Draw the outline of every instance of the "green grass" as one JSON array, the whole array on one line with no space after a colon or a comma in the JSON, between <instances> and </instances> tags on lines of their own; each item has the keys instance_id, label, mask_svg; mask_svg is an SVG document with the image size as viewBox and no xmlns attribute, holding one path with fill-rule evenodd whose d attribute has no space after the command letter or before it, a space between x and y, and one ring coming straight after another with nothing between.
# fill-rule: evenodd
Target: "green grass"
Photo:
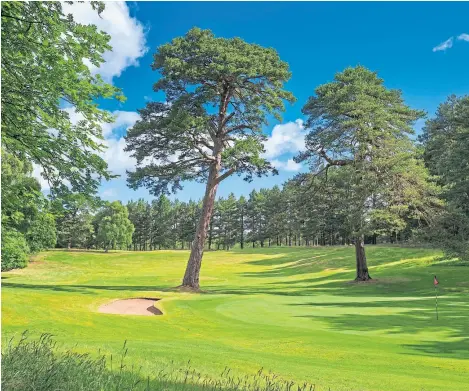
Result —
<instances>
[{"instance_id":1,"label":"green grass","mask_svg":"<svg viewBox=\"0 0 469 391\"><path fill-rule=\"evenodd\" d=\"M468 390L469 377L469 268L441 258L434 250L370 246L367 251L373 283L366 284L350 283L354 276L354 249L347 247L317 248L273 248L236 250L228 252L207 252L204 257L201 281L203 292L199 294L179 293L172 288L180 284L188 255L187 251L125 252L100 253L51 251L42 255L26 269L2 273L2 311L3 341L27 328L32 334L52 333L61 347L79 352L109 353L118 356L124 341L128 341L128 360L140 368L143 375L155 375L160 367L170 362L183 366L190 358L192 367L205 374L217 377L227 365L235 374L254 374L262 367L288 379L316 384L316 390L366 390L400 391L443 390L447 391ZM162 297L157 306L164 312L163 316L146 317L99 314L96 308L112 299L141 296ZM439 320L435 319L434 273L440 279Z\"/></svg>"}]
</instances>

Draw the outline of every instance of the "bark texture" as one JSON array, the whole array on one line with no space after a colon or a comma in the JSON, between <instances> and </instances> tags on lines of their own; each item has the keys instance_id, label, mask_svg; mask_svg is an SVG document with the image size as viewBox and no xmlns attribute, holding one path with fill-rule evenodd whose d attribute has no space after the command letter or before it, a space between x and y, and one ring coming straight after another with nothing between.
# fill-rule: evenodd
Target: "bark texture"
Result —
<instances>
[{"instance_id":1,"label":"bark texture","mask_svg":"<svg viewBox=\"0 0 469 391\"><path fill-rule=\"evenodd\" d=\"M215 163L211 166L207 183L206 190L203 202L202 211L198 224L194 241L193 242L189 259L186 269L182 284L183 287L194 289L199 289L199 278L205 242L207 235L210 222L213 212L216 194L219 183L219 175L221 163L221 155L218 155Z\"/></svg>"},{"instance_id":2,"label":"bark texture","mask_svg":"<svg viewBox=\"0 0 469 391\"><path fill-rule=\"evenodd\" d=\"M355 238L356 261L356 277L355 281L366 281L371 280L368 270L366 257L364 244L364 240L363 236Z\"/></svg>"}]
</instances>

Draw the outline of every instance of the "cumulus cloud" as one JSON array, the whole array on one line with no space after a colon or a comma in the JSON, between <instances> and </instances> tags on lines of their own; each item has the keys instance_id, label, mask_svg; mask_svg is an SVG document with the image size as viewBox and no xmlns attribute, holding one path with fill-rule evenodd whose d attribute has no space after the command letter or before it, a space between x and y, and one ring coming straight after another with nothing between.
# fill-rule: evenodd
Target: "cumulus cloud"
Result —
<instances>
[{"instance_id":1,"label":"cumulus cloud","mask_svg":"<svg viewBox=\"0 0 469 391\"><path fill-rule=\"evenodd\" d=\"M92 8L88 2L80 3L74 2L72 5L64 3L63 5L64 13L71 13L77 22L83 24L92 24L97 26L99 30L103 31L110 35L110 44L113 49L104 53L103 57L105 62L98 68L89 63L90 68L93 73L98 73L108 82L112 81L112 78L120 76L125 69L131 66L138 66L138 59L144 55L147 51L144 26L136 19L130 16L129 9L125 2L106 2L104 11L99 15Z\"/></svg>"},{"instance_id":2,"label":"cumulus cloud","mask_svg":"<svg viewBox=\"0 0 469 391\"><path fill-rule=\"evenodd\" d=\"M296 172L300 170L302 166L300 163L296 163L293 159L288 159L286 162L278 160L279 159L275 159L271 161L271 164L276 168L280 170L283 170L292 172Z\"/></svg>"},{"instance_id":3,"label":"cumulus cloud","mask_svg":"<svg viewBox=\"0 0 469 391\"><path fill-rule=\"evenodd\" d=\"M106 123L102 125L103 138L104 137L106 138L111 136L115 130L125 128L125 130L130 127L134 125L136 121L140 118L139 114L137 112L127 111L121 111L117 110L111 113L115 117L115 121L112 123Z\"/></svg>"},{"instance_id":4,"label":"cumulus cloud","mask_svg":"<svg viewBox=\"0 0 469 391\"><path fill-rule=\"evenodd\" d=\"M265 152L262 156L271 162L277 169L282 169L288 171L297 171L301 168L301 164L295 163L292 158L285 161L279 160L278 158L285 154L294 154L305 150L305 141L304 139L307 132L304 127L303 120L298 119L295 121L277 125L273 128L272 132L264 144Z\"/></svg>"},{"instance_id":5,"label":"cumulus cloud","mask_svg":"<svg viewBox=\"0 0 469 391\"><path fill-rule=\"evenodd\" d=\"M124 151L126 144L124 137L119 139L105 139L103 143L106 147L105 151L100 154L103 159L105 160L108 165L108 169L114 174L118 174L121 175L125 174L126 170L134 168L136 165L136 159L132 158L129 152Z\"/></svg>"},{"instance_id":6,"label":"cumulus cloud","mask_svg":"<svg viewBox=\"0 0 469 391\"><path fill-rule=\"evenodd\" d=\"M303 120L298 119L294 122L290 122L283 124L276 125L273 129L271 134L264 143L265 151L264 157L268 159L277 157L287 153L295 153L299 151L303 151L305 148L305 143L304 139L306 132L303 125Z\"/></svg>"},{"instance_id":7,"label":"cumulus cloud","mask_svg":"<svg viewBox=\"0 0 469 391\"><path fill-rule=\"evenodd\" d=\"M441 51L445 51L453 46L453 37L450 37L450 38L433 48L433 52Z\"/></svg>"},{"instance_id":8,"label":"cumulus cloud","mask_svg":"<svg viewBox=\"0 0 469 391\"><path fill-rule=\"evenodd\" d=\"M458 40L462 40L468 42L469 42L469 34L465 33L461 34L457 37Z\"/></svg>"}]
</instances>

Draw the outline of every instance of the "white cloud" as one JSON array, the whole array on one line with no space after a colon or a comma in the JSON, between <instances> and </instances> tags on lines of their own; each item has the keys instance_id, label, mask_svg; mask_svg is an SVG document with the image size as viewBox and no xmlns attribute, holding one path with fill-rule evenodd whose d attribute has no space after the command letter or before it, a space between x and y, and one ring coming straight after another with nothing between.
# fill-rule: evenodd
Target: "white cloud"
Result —
<instances>
[{"instance_id":1,"label":"white cloud","mask_svg":"<svg viewBox=\"0 0 469 391\"><path fill-rule=\"evenodd\" d=\"M272 166L273 166L279 170L283 170L293 172L299 171L302 167L301 163L297 163L292 159L288 159L286 162L278 160L279 159L275 159L271 161Z\"/></svg>"},{"instance_id":2,"label":"white cloud","mask_svg":"<svg viewBox=\"0 0 469 391\"><path fill-rule=\"evenodd\" d=\"M454 41L454 37L450 37L450 38L433 48L433 52L441 51L445 51L448 49L452 48ZM455 38L459 41L464 41L469 42L469 34L465 33L463 33L458 36Z\"/></svg>"},{"instance_id":3,"label":"white cloud","mask_svg":"<svg viewBox=\"0 0 469 391\"><path fill-rule=\"evenodd\" d=\"M301 169L301 164L295 163L291 158L286 161L283 161L278 158L285 154L295 154L305 150L305 141L304 139L307 132L303 124L303 120L298 119L294 122L289 122L285 124L276 125L273 129L271 134L265 142L264 144L265 150L263 157L271 162L274 167L280 170L291 171L297 171Z\"/></svg>"},{"instance_id":4,"label":"white cloud","mask_svg":"<svg viewBox=\"0 0 469 391\"><path fill-rule=\"evenodd\" d=\"M264 144L265 149L264 158L269 159L275 158L287 153L296 153L305 149L305 142L304 138L306 134L306 131L303 125L303 120L298 119L294 122L289 122L285 124L276 125L273 129L271 134Z\"/></svg>"},{"instance_id":5,"label":"white cloud","mask_svg":"<svg viewBox=\"0 0 469 391\"><path fill-rule=\"evenodd\" d=\"M106 2L104 11L99 15L93 10L88 2L80 3L74 2L73 5L63 3L64 13L71 13L74 17L75 21L82 24L92 24L97 26L99 30L103 31L110 35L110 44L113 49L104 53L103 57L105 61L99 69L90 64L90 67L93 73L98 73L108 82L112 81L113 77L120 76L123 70L130 66L138 66L138 59L144 55L147 51L144 27L137 19L130 16L129 9L125 2Z\"/></svg>"},{"instance_id":6,"label":"white cloud","mask_svg":"<svg viewBox=\"0 0 469 391\"><path fill-rule=\"evenodd\" d=\"M450 38L433 48L433 52L441 51L445 51L453 46L453 37L450 37Z\"/></svg>"},{"instance_id":7,"label":"white cloud","mask_svg":"<svg viewBox=\"0 0 469 391\"><path fill-rule=\"evenodd\" d=\"M102 125L103 138L104 137L106 138L112 135L113 131L124 127L126 129L134 125L136 121L140 118L139 114L137 112L125 111L121 111L117 110L111 113L115 117L115 121L112 123L106 123Z\"/></svg>"},{"instance_id":8,"label":"white cloud","mask_svg":"<svg viewBox=\"0 0 469 391\"><path fill-rule=\"evenodd\" d=\"M131 157L129 152L124 151L126 144L124 137L117 140L115 139L105 139L103 143L107 148L99 155L105 160L108 165L108 169L114 174L118 174L121 175L125 174L126 170L136 167L136 159Z\"/></svg>"},{"instance_id":9,"label":"white cloud","mask_svg":"<svg viewBox=\"0 0 469 391\"><path fill-rule=\"evenodd\" d=\"M105 160L108 165L108 169L114 174L124 175L126 170L136 167L136 159L132 158L129 152L124 151L126 146L126 142L122 135L127 134L127 129L133 126L138 119L140 118L138 113L127 111L115 111L111 114L116 118L113 123L102 124L104 140L102 143L107 147L104 151L100 153L101 157ZM113 137L113 132L118 129L122 129L123 127L125 129L120 138Z\"/></svg>"}]
</instances>

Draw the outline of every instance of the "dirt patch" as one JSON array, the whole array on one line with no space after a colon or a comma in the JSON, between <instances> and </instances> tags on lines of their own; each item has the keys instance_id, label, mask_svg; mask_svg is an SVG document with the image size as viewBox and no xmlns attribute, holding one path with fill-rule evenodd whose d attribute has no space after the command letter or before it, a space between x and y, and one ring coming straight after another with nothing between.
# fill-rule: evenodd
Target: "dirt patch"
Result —
<instances>
[{"instance_id":1,"label":"dirt patch","mask_svg":"<svg viewBox=\"0 0 469 391\"><path fill-rule=\"evenodd\" d=\"M129 299L122 299L113 301L109 303L103 305L99 307L98 311L102 313L112 314L129 315L140 315L145 316L162 315L163 313L159 309L154 306L155 302L161 299L156 298L131 298Z\"/></svg>"}]
</instances>

